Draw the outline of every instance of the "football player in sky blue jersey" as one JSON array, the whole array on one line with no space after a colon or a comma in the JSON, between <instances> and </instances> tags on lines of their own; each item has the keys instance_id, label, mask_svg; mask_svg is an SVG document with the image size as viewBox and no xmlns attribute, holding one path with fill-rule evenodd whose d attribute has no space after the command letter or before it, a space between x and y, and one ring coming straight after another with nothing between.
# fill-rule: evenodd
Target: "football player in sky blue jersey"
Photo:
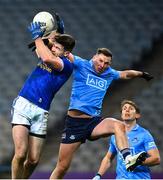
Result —
<instances>
[{"instance_id":1,"label":"football player in sky blue jersey","mask_svg":"<svg viewBox=\"0 0 163 180\"><path fill-rule=\"evenodd\" d=\"M132 170L132 167L137 164L137 160L141 160L145 158L145 152L141 152L133 156L131 156L127 138L126 135L124 123L120 122L120 121L113 118L103 118L100 116L101 112L102 104L106 92L113 80L120 79L129 79L138 77L143 78L150 81L153 77L149 73L138 71L132 70L118 71L110 67L112 60L112 54L110 50L106 48L100 48L90 61L77 56L73 56L70 52L69 58L74 61L74 66L72 91L70 100L70 104L68 112L65 123L65 128L62 135L62 142L60 145L58 162L56 167L52 173L50 179L58 179L63 178L71 163L72 158L74 153L80 146L83 143L87 140L95 140L102 137L106 137L114 133L116 137L116 142L120 151L121 151L122 155L125 160L128 171Z\"/></svg>"},{"instance_id":2,"label":"football player in sky blue jersey","mask_svg":"<svg viewBox=\"0 0 163 180\"><path fill-rule=\"evenodd\" d=\"M62 86L69 78L73 70L73 64L67 57L74 47L75 45L75 41L73 37L67 34L57 34L54 39L54 42L50 37L49 42L46 46L42 38L43 32L41 29L39 21L34 23L31 23L29 27L28 27L36 46L36 52L39 58L39 62L36 67L27 79L19 93L18 97L14 100L13 105L12 127L12 132L15 149L15 153L12 162L12 179L25 179L29 177L32 173L39 161L46 135L47 128L48 114L52 100L55 95Z\"/></svg>"},{"instance_id":3,"label":"football player in sky blue jersey","mask_svg":"<svg viewBox=\"0 0 163 180\"><path fill-rule=\"evenodd\" d=\"M97 180L101 179L101 177L107 170L111 165L112 161L116 155L117 157L116 178L117 179L151 179L149 166L159 165L160 161L160 157L159 152L152 136L149 131L137 124L137 121L140 117L140 109L133 101L125 100L121 102L121 116L123 123L124 121L131 151L132 154L136 154L142 151L148 152L147 153L147 158L136 167L133 172L129 172L126 170L124 160L122 156L117 147L115 140L115 136L113 135L112 134L111 139L109 145L109 149L102 161L99 170L97 174L93 179L93 180Z\"/></svg>"}]
</instances>

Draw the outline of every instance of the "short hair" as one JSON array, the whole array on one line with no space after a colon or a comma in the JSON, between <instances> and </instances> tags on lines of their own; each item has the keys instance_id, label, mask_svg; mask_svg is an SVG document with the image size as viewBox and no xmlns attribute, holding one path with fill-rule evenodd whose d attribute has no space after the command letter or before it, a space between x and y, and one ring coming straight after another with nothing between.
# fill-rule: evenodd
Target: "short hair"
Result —
<instances>
[{"instance_id":1,"label":"short hair","mask_svg":"<svg viewBox=\"0 0 163 180\"><path fill-rule=\"evenodd\" d=\"M112 55L113 56L111 51L109 49L105 48L98 48L97 50L97 54L103 54L108 57L111 57L112 59Z\"/></svg>"},{"instance_id":2,"label":"short hair","mask_svg":"<svg viewBox=\"0 0 163 180\"><path fill-rule=\"evenodd\" d=\"M129 104L135 108L137 114L140 114L140 110L137 104L134 102L130 100L125 99L125 101L124 99L121 103L121 112L122 110L122 109L125 104Z\"/></svg>"},{"instance_id":3,"label":"short hair","mask_svg":"<svg viewBox=\"0 0 163 180\"><path fill-rule=\"evenodd\" d=\"M69 51L71 52L73 49L75 45L75 40L71 35L65 34L59 34L61 35L56 35L55 37L55 41L60 44L64 47L64 50Z\"/></svg>"}]
</instances>

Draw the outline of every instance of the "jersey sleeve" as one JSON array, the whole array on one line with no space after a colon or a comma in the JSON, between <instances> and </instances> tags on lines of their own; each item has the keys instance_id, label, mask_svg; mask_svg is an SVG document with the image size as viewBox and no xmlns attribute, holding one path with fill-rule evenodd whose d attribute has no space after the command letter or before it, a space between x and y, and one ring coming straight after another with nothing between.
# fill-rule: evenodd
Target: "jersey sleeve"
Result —
<instances>
[{"instance_id":1,"label":"jersey sleeve","mask_svg":"<svg viewBox=\"0 0 163 180\"><path fill-rule=\"evenodd\" d=\"M60 70L68 73L71 73L73 68L73 65L67 58L63 57L61 58L63 62L63 68L64 69Z\"/></svg>"},{"instance_id":2,"label":"jersey sleeve","mask_svg":"<svg viewBox=\"0 0 163 180\"><path fill-rule=\"evenodd\" d=\"M81 66L83 65L81 64L83 64L85 60L78 56L74 56L74 67L77 68Z\"/></svg>"},{"instance_id":3,"label":"jersey sleeve","mask_svg":"<svg viewBox=\"0 0 163 180\"><path fill-rule=\"evenodd\" d=\"M157 147L154 141L154 139L150 133L148 132L150 131L147 131L145 137L144 136L145 139L144 144L146 151L148 151L152 149L156 149Z\"/></svg>"},{"instance_id":4,"label":"jersey sleeve","mask_svg":"<svg viewBox=\"0 0 163 180\"><path fill-rule=\"evenodd\" d=\"M115 80L120 79L120 72L114 69L111 69L112 73L112 75Z\"/></svg>"},{"instance_id":5,"label":"jersey sleeve","mask_svg":"<svg viewBox=\"0 0 163 180\"><path fill-rule=\"evenodd\" d=\"M111 136L110 143L109 142L109 147L108 151L112 153L113 154L117 154L117 151L115 145L115 140L114 136Z\"/></svg>"}]
</instances>

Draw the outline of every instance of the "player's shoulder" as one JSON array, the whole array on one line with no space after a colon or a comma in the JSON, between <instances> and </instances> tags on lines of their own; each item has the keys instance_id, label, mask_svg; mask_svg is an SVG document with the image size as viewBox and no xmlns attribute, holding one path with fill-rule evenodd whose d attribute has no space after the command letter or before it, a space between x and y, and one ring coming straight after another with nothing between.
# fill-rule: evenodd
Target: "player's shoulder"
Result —
<instances>
[{"instance_id":1,"label":"player's shoulder","mask_svg":"<svg viewBox=\"0 0 163 180\"><path fill-rule=\"evenodd\" d=\"M109 77L113 77L115 79L119 79L120 75L119 71L118 71L115 69L111 67L108 67L108 68L105 72L106 75L109 75Z\"/></svg>"},{"instance_id":2,"label":"player's shoulder","mask_svg":"<svg viewBox=\"0 0 163 180\"><path fill-rule=\"evenodd\" d=\"M67 57L63 56L64 57L60 57L64 64L66 64L73 65L73 64Z\"/></svg>"},{"instance_id":3,"label":"player's shoulder","mask_svg":"<svg viewBox=\"0 0 163 180\"><path fill-rule=\"evenodd\" d=\"M67 57L63 56L59 58L63 60L62 61L69 63L71 63L71 62Z\"/></svg>"},{"instance_id":4,"label":"player's shoulder","mask_svg":"<svg viewBox=\"0 0 163 180\"><path fill-rule=\"evenodd\" d=\"M66 71L67 73L67 71L71 73L73 70L73 63L67 58L63 56L64 57L61 57L63 63L63 67L62 71L65 72Z\"/></svg>"},{"instance_id":5,"label":"player's shoulder","mask_svg":"<svg viewBox=\"0 0 163 180\"><path fill-rule=\"evenodd\" d=\"M115 69L111 67L109 67L109 71L112 73L115 73L120 72Z\"/></svg>"},{"instance_id":6,"label":"player's shoulder","mask_svg":"<svg viewBox=\"0 0 163 180\"><path fill-rule=\"evenodd\" d=\"M151 135L150 131L146 128L139 125L139 132L141 132L145 135Z\"/></svg>"},{"instance_id":7,"label":"player's shoulder","mask_svg":"<svg viewBox=\"0 0 163 180\"><path fill-rule=\"evenodd\" d=\"M79 56L74 56L74 65L77 66L87 66L90 61Z\"/></svg>"},{"instance_id":8,"label":"player's shoulder","mask_svg":"<svg viewBox=\"0 0 163 180\"><path fill-rule=\"evenodd\" d=\"M144 132L148 131L146 128L138 124L137 124L135 128L136 130L137 128L139 132L140 131Z\"/></svg>"},{"instance_id":9,"label":"player's shoulder","mask_svg":"<svg viewBox=\"0 0 163 180\"><path fill-rule=\"evenodd\" d=\"M76 56L74 56L74 61L81 61L86 63L87 61L88 63L88 60L79 56L74 55Z\"/></svg>"}]
</instances>

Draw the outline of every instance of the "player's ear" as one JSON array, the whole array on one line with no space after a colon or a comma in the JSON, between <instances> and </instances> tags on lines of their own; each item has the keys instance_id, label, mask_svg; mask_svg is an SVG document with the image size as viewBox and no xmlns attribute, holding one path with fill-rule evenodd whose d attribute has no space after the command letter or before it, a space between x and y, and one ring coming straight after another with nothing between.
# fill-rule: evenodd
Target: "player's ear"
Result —
<instances>
[{"instance_id":1,"label":"player's ear","mask_svg":"<svg viewBox=\"0 0 163 180\"><path fill-rule=\"evenodd\" d=\"M70 51L64 51L64 56L67 57L70 53Z\"/></svg>"},{"instance_id":2,"label":"player's ear","mask_svg":"<svg viewBox=\"0 0 163 180\"><path fill-rule=\"evenodd\" d=\"M141 116L141 114L139 113L136 114L136 119L139 119Z\"/></svg>"},{"instance_id":3,"label":"player's ear","mask_svg":"<svg viewBox=\"0 0 163 180\"><path fill-rule=\"evenodd\" d=\"M97 54L95 54L92 58L93 61L95 61L97 56Z\"/></svg>"}]
</instances>

